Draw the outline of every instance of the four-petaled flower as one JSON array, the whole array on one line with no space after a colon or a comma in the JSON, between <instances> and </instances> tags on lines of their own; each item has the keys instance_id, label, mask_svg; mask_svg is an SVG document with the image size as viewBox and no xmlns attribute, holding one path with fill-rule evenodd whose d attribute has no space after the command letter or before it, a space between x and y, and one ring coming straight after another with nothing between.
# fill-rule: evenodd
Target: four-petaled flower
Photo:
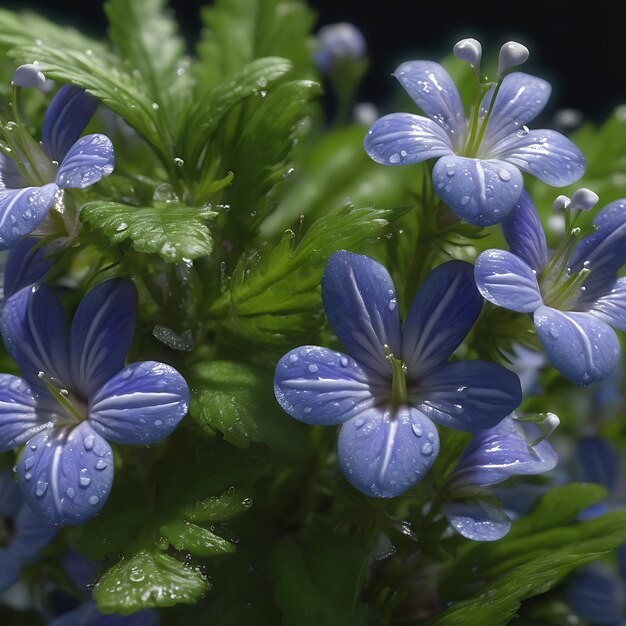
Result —
<instances>
[{"instance_id":1,"label":"four-petaled flower","mask_svg":"<svg viewBox=\"0 0 626 626\"><path fill-rule=\"evenodd\" d=\"M560 187L573 183L584 174L585 160L582 154L570 140L554 130L527 130L526 125L542 111L550 95L550 84L541 79L521 72L511 73L505 77L497 91L494 85L484 96L476 119L468 126L460 96L449 74L438 63L427 61L409 61L399 66L394 74L409 95L428 117L405 113L392 113L377 120L365 136L364 146L371 159L385 165L402 165L437 159L432 174L433 190L460 218L479 226L491 225L504 219L518 201L523 188L521 169L552 186Z\"/></svg>"},{"instance_id":2,"label":"four-petaled flower","mask_svg":"<svg viewBox=\"0 0 626 626\"><path fill-rule=\"evenodd\" d=\"M187 412L189 400L187 384L177 370L167 364L149 361L123 366L133 335L137 295L133 283L123 279L111 279L92 289L81 302L73 320L68 343L66 339L66 320L59 300L47 286L26 287L9 298L4 305L1 323L2 336L7 350L22 370L24 378L0 374L0 450L5 451L26 444L17 464L17 472L22 493L32 509L48 522L56 524L76 524L93 517L103 505L111 490L114 469L112 449L106 440L124 444L145 445L156 443L169 435Z\"/></svg>"},{"instance_id":3,"label":"four-petaled flower","mask_svg":"<svg viewBox=\"0 0 626 626\"><path fill-rule=\"evenodd\" d=\"M386 268L370 257L339 251L331 256L322 278L322 295L327 318L346 350L346 354L318 346L304 346L287 353L277 364L275 375L275 395L282 408L294 418L311 424L342 425L338 443L339 461L346 478L365 494L378 497L395 497L418 482L432 465L439 452L439 437L434 422L453 428L474 432L494 425L512 411L522 399L518 377L500 365L479 361L447 362L473 325L481 309L481 299L473 282L471 264L451 260L432 271L418 291L402 330L393 282Z\"/></svg>"},{"instance_id":4,"label":"four-petaled flower","mask_svg":"<svg viewBox=\"0 0 626 626\"><path fill-rule=\"evenodd\" d=\"M64 85L52 100L44 119L41 144L37 144L16 124L8 127L7 143L13 143L12 154L15 162L0 152L0 250L12 248L24 235L34 232L44 219L53 203L59 189L89 187L114 170L114 155L112 143L104 134L93 134L80 137L99 103L97 99L87 94L84 90L74 86Z\"/></svg>"},{"instance_id":5,"label":"four-petaled flower","mask_svg":"<svg viewBox=\"0 0 626 626\"><path fill-rule=\"evenodd\" d=\"M626 261L626 200L618 200L607 205L594 220L595 232L576 242L576 228L553 257L548 259L546 238L536 210L529 196L524 193L514 211L503 224L503 230L511 252L493 248L484 252L477 259L475 271L476 283L484 298L501 307L522 313L533 314L535 329L552 365L568 379L580 385L586 385L607 378L614 371L620 356L619 340L611 326L626 331L626 278L617 278L617 272Z\"/></svg>"}]
</instances>

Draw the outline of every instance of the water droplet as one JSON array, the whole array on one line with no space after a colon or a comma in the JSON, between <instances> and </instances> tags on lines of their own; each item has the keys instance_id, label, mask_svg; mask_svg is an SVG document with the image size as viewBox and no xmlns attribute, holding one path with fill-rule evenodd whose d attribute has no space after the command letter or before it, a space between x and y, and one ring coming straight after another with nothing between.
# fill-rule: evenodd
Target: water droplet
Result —
<instances>
[{"instance_id":1,"label":"water droplet","mask_svg":"<svg viewBox=\"0 0 626 626\"><path fill-rule=\"evenodd\" d=\"M83 443L84 443L85 450L90 451L93 449L95 441L95 437L92 435L90 435L85 438Z\"/></svg>"},{"instance_id":2,"label":"water droplet","mask_svg":"<svg viewBox=\"0 0 626 626\"><path fill-rule=\"evenodd\" d=\"M151 106L154 111L159 110L160 107L158 103L154 102L153 102Z\"/></svg>"},{"instance_id":3,"label":"water droplet","mask_svg":"<svg viewBox=\"0 0 626 626\"><path fill-rule=\"evenodd\" d=\"M88 502L93 506L97 505L99 503L100 499L98 496L94 495L93 495L89 497Z\"/></svg>"},{"instance_id":4,"label":"water droplet","mask_svg":"<svg viewBox=\"0 0 626 626\"><path fill-rule=\"evenodd\" d=\"M106 469L107 465L105 461L101 459L95 464L95 469L101 471L105 469Z\"/></svg>"},{"instance_id":5,"label":"water droplet","mask_svg":"<svg viewBox=\"0 0 626 626\"><path fill-rule=\"evenodd\" d=\"M550 335L555 339L557 339L559 336L559 332L557 328L551 328L549 332Z\"/></svg>"},{"instance_id":6,"label":"water droplet","mask_svg":"<svg viewBox=\"0 0 626 626\"><path fill-rule=\"evenodd\" d=\"M289 358L289 360L293 363L297 362L298 358L296 354L291 354Z\"/></svg>"},{"instance_id":7,"label":"water droplet","mask_svg":"<svg viewBox=\"0 0 626 626\"><path fill-rule=\"evenodd\" d=\"M470 202L471 199L470 196L464 195L466 196L462 196L460 200L461 205L465 206L466 205Z\"/></svg>"},{"instance_id":8,"label":"water droplet","mask_svg":"<svg viewBox=\"0 0 626 626\"><path fill-rule=\"evenodd\" d=\"M396 309L397 303L396 299L391 299L388 305L388 307L390 311L394 311Z\"/></svg>"},{"instance_id":9,"label":"water droplet","mask_svg":"<svg viewBox=\"0 0 626 626\"><path fill-rule=\"evenodd\" d=\"M179 157L175 157L174 160L174 162L178 167L182 167L184 164L184 160Z\"/></svg>"},{"instance_id":10,"label":"water droplet","mask_svg":"<svg viewBox=\"0 0 626 626\"><path fill-rule=\"evenodd\" d=\"M418 438L422 436L423 432L422 426L419 424L414 423L413 425L412 423L412 430L416 437L418 437Z\"/></svg>"},{"instance_id":11,"label":"water droplet","mask_svg":"<svg viewBox=\"0 0 626 626\"><path fill-rule=\"evenodd\" d=\"M75 491L72 487L68 487L66 491L66 495L70 498L74 498L75 495Z\"/></svg>"},{"instance_id":12,"label":"water droplet","mask_svg":"<svg viewBox=\"0 0 626 626\"><path fill-rule=\"evenodd\" d=\"M30 470L33 466L35 463L35 457L30 457L26 459L25 458L24 466L26 470Z\"/></svg>"},{"instance_id":13,"label":"water droplet","mask_svg":"<svg viewBox=\"0 0 626 626\"><path fill-rule=\"evenodd\" d=\"M355 421L355 427L358 428L362 427L364 424L365 423L363 418L357 418Z\"/></svg>"},{"instance_id":14,"label":"water droplet","mask_svg":"<svg viewBox=\"0 0 626 626\"><path fill-rule=\"evenodd\" d=\"M91 482L91 477L90 479L89 474L88 469L84 468L80 470L79 482L81 486L85 487L89 486Z\"/></svg>"},{"instance_id":15,"label":"water droplet","mask_svg":"<svg viewBox=\"0 0 626 626\"><path fill-rule=\"evenodd\" d=\"M46 492L48 487L48 483L44 481L38 481L36 485L36 495L39 497L43 497Z\"/></svg>"},{"instance_id":16,"label":"water droplet","mask_svg":"<svg viewBox=\"0 0 626 626\"><path fill-rule=\"evenodd\" d=\"M308 367L308 371L311 373L316 373L318 370L318 366L314 364L310 364Z\"/></svg>"},{"instance_id":17,"label":"water droplet","mask_svg":"<svg viewBox=\"0 0 626 626\"><path fill-rule=\"evenodd\" d=\"M349 363L349 359L347 357L343 356L340 359L340 363L342 367L348 367Z\"/></svg>"},{"instance_id":18,"label":"water droplet","mask_svg":"<svg viewBox=\"0 0 626 626\"><path fill-rule=\"evenodd\" d=\"M429 443L426 443L422 446L421 451L423 455L428 456L432 454L433 450L433 446Z\"/></svg>"},{"instance_id":19,"label":"water droplet","mask_svg":"<svg viewBox=\"0 0 626 626\"><path fill-rule=\"evenodd\" d=\"M401 159L401 156L397 153L393 153L389 158L389 162L393 164L397 164L400 163Z\"/></svg>"},{"instance_id":20,"label":"water droplet","mask_svg":"<svg viewBox=\"0 0 626 626\"><path fill-rule=\"evenodd\" d=\"M499 178L504 182L509 182L507 181L511 180L512 175L508 170L504 169L499 169L498 174Z\"/></svg>"},{"instance_id":21,"label":"water droplet","mask_svg":"<svg viewBox=\"0 0 626 626\"><path fill-rule=\"evenodd\" d=\"M430 431L427 434L427 436L428 440L432 442L433 441L435 440L435 436L434 432Z\"/></svg>"},{"instance_id":22,"label":"water droplet","mask_svg":"<svg viewBox=\"0 0 626 626\"><path fill-rule=\"evenodd\" d=\"M129 579L133 582L142 582L145 578L145 576L142 570L137 569L133 569L129 575ZM97 502L93 503L91 501L91 497L90 499L90 503L95 504L97 504Z\"/></svg>"},{"instance_id":23,"label":"water droplet","mask_svg":"<svg viewBox=\"0 0 626 626\"><path fill-rule=\"evenodd\" d=\"M448 167L446 170L446 175L451 178L455 176L456 172L454 167Z\"/></svg>"},{"instance_id":24,"label":"water droplet","mask_svg":"<svg viewBox=\"0 0 626 626\"><path fill-rule=\"evenodd\" d=\"M157 428L158 427L162 426L163 423L162 420L155 420L154 424Z\"/></svg>"},{"instance_id":25,"label":"water droplet","mask_svg":"<svg viewBox=\"0 0 626 626\"><path fill-rule=\"evenodd\" d=\"M242 501L242 505L246 507L251 507L253 503L253 502L252 498L247 497Z\"/></svg>"},{"instance_id":26,"label":"water droplet","mask_svg":"<svg viewBox=\"0 0 626 626\"><path fill-rule=\"evenodd\" d=\"M116 227L115 231L120 232L125 230L128 228L128 224L124 222L120 222Z\"/></svg>"}]
</instances>

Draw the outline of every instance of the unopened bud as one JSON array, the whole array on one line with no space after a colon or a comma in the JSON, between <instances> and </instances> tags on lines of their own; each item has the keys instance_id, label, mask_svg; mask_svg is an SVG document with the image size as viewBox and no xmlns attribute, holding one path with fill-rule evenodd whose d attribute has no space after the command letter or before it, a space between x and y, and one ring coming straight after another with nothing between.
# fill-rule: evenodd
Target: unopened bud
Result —
<instances>
[{"instance_id":1,"label":"unopened bud","mask_svg":"<svg viewBox=\"0 0 626 626\"><path fill-rule=\"evenodd\" d=\"M502 46L499 54L498 71L498 75L501 76L512 67L520 65L526 62L529 57L529 50L523 45L513 41L511 41L506 43Z\"/></svg>"},{"instance_id":2,"label":"unopened bud","mask_svg":"<svg viewBox=\"0 0 626 626\"><path fill-rule=\"evenodd\" d=\"M479 41L473 38L467 38L462 40L461 40L454 45L453 52L456 57L469 64L473 68L478 68L480 64L482 53L482 47Z\"/></svg>"},{"instance_id":3,"label":"unopened bud","mask_svg":"<svg viewBox=\"0 0 626 626\"><path fill-rule=\"evenodd\" d=\"M41 70L40 64L36 61L34 63L22 65L15 69L12 79L12 85L27 88L37 88L41 89L47 80Z\"/></svg>"},{"instance_id":4,"label":"unopened bud","mask_svg":"<svg viewBox=\"0 0 626 626\"><path fill-rule=\"evenodd\" d=\"M589 210L595 206L598 203L599 199L598 195L594 192L586 188L581 188L573 193L569 208L574 209L579 209L585 211Z\"/></svg>"},{"instance_id":5,"label":"unopened bud","mask_svg":"<svg viewBox=\"0 0 626 626\"><path fill-rule=\"evenodd\" d=\"M326 25L318 31L318 47L315 53L315 62L319 69L326 73L330 73L339 62L362 60L366 53L366 41L361 31L351 23L346 22Z\"/></svg>"},{"instance_id":6,"label":"unopened bud","mask_svg":"<svg viewBox=\"0 0 626 626\"><path fill-rule=\"evenodd\" d=\"M551 208L555 211L564 211L570 207L570 198L564 195L559 195L555 200Z\"/></svg>"}]
</instances>

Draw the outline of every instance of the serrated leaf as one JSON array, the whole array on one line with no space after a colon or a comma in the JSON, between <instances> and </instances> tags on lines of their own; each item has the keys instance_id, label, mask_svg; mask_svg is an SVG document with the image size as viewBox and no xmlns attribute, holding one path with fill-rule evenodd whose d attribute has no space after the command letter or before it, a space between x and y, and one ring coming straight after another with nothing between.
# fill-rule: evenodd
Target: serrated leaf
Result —
<instances>
[{"instance_id":1,"label":"serrated leaf","mask_svg":"<svg viewBox=\"0 0 626 626\"><path fill-rule=\"evenodd\" d=\"M187 521L181 520L175 520L160 527L160 532L170 543L175 549L188 552L200 556L210 556L235 552L236 548L231 542L221 537L202 527Z\"/></svg>"},{"instance_id":2,"label":"serrated leaf","mask_svg":"<svg viewBox=\"0 0 626 626\"><path fill-rule=\"evenodd\" d=\"M195 604L212 586L201 572L162 552L155 547L143 547L122 560L105 572L93 590L93 597L102 613L117 613L126 615L145 608L170 607L180 603Z\"/></svg>"},{"instance_id":3,"label":"serrated leaf","mask_svg":"<svg viewBox=\"0 0 626 626\"><path fill-rule=\"evenodd\" d=\"M81 220L102 233L115 245L128 240L137 252L159 255L165 262L176 262L186 259L194 259L209 255L212 250L212 236L207 222L217 214L208 208L188 207L171 204L158 207L138 207L116 203L91 202L84 205L81 211Z\"/></svg>"}]
</instances>

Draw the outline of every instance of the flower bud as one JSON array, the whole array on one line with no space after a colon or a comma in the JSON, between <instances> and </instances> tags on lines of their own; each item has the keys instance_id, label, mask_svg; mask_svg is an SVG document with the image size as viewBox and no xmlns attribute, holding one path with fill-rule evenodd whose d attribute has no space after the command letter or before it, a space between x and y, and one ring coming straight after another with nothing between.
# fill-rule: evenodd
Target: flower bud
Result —
<instances>
[{"instance_id":1,"label":"flower bud","mask_svg":"<svg viewBox=\"0 0 626 626\"><path fill-rule=\"evenodd\" d=\"M331 73L338 62L347 61L357 61L363 58L366 52L366 41L360 30L352 24L347 22L328 25L320 29L318 33L318 45L314 59L317 66L324 73Z\"/></svg>"},{"instance_id":2,"label":"flower bud","mask_svg":"<svg viewBox=\"0 0 626 626\"><path fill-rule=\"evenodd\" d=\"M499 54L498 71L498 75L501 76L512 67L525 63L529 56L529 50L523 45L513 41L511 41L506 43L502 46Z\"/></svg>"},{"instance_id":3,"label":"flower bud","mask_svg":"<svg viewBox=\"0 0 626 626\"><path fill-rule=\"evenodd\" d=\"M34 63L21 65L15 70L12 79L12 85L27 88L37 88L41 89L47 80L41 70L39 63L36 60Z\"/></svg>"},{"instance_id":4,"label":"flower bud","mask_svg":"<svg viewBox=\"0 0 626 626\"><path fill-rule=\"evenodd\" d=\"M598 203L599 199L598 195L594 192L586 188L579 188L572 196L569 208L572 209L579 209L585 211L589 210L595 206Z\"/></svg>"},{"instance_id":5,"label":"flower bud","mask_svg":"<svg viewBox=\"0 0 626 626\"><path fill-rule=\"evenodd\" d=\"M555 200L551 208L555 211L564 211L570 207L570 198L564 195L559 195Z\"/></svg>"},{"instance_id":6,"label":"flower bud","mask_svg":"<svg viewBox=\"0 0 626 626\"><path fill-rule=\"evenodd\" d=\"M454 45L453 52L456 57L469 64L473 68L478 68L480 64L482 53L482 47L479 41L473 38L467 38L462 40L461 40Z\"/></svg>"}]
</instances>

